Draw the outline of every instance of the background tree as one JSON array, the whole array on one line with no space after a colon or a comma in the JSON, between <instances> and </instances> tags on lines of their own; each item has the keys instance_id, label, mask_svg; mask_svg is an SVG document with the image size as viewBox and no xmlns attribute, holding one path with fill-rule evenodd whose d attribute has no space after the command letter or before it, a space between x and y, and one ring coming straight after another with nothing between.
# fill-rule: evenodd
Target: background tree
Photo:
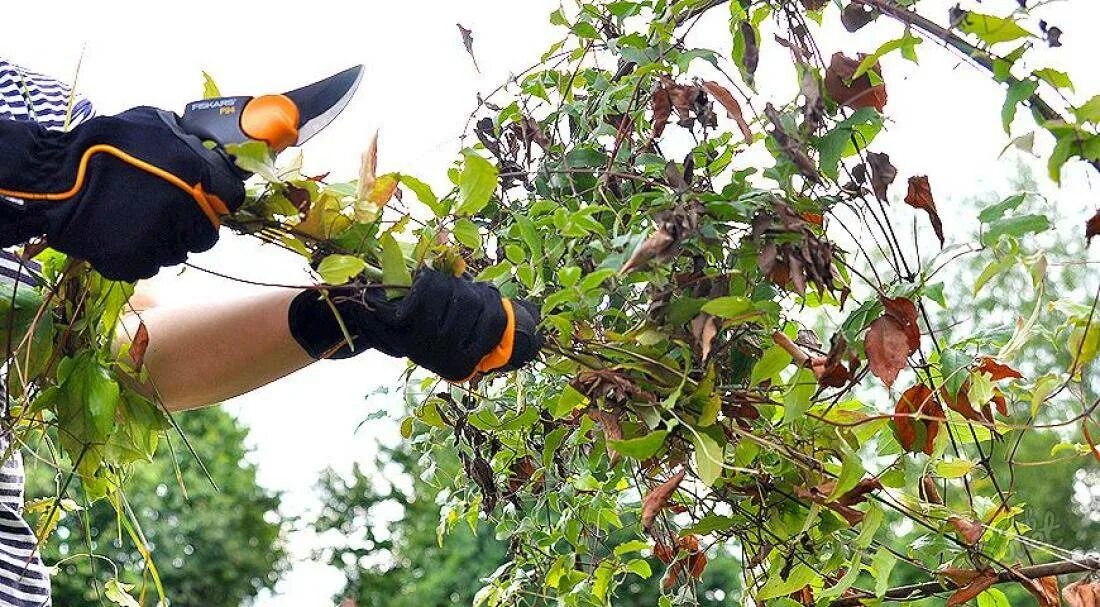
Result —
<instances>
[{"instance_id":1,"label":"background tree","mask_svg":"<svg viewBox=\"0 0 1100 607\"><path fill-rule=\"evenodd\" d=\"M239 607L263 589L271 589L287 565L283 541L287 523L279 513L279 497L257 485L255 466L247 462L245 444L248 430L220 408L205 408L175 417L210 474L208 479L194 458L181 453L177 436L174 451L162 446L150 464L137 467L127 485L126 502L142 522L141 527L172 607ZM156 603L143 557L130 542L119 542L126 535L118 527L118 515L108 502L98 501L86 512L72 512L59 522L55 540L46 544L42 557L48 565L58 564L58 572L52 580L55 605L87 605L105 602L104 583L117 576L119 580L147 590L146 604ZM28 465L28 496L55 495L57 478L51 466Z\"/></svg>"}]
</instances>

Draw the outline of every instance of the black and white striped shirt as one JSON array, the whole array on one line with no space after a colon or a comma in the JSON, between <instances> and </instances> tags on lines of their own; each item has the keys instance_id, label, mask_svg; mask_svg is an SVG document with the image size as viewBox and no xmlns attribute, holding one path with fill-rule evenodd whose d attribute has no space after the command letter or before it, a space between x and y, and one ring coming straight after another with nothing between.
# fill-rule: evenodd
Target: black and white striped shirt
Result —
<instances>
[{"instance_id":1,"label":"black and white striped shirt","mask_svg":"<svg viewBox=\"0 0 1100 607\"><path fill-rule=\"evenodd\" d=\"M0 467L0 607L46 607L51 604L49 575L38 554L36 536L23 517L25 475L21 453L16 448ZM70 128L94 116L94 108L87 100L74 97L71 88L63 83L23 69L0 58L0 120L34 120L50 129L61 130ZM22 261L12 253L0 249L0 282L22 289L38 287L38 264ZM9 451L11 433L6 421L0 431L0 456Z\"/></svg>"}]
</instances>

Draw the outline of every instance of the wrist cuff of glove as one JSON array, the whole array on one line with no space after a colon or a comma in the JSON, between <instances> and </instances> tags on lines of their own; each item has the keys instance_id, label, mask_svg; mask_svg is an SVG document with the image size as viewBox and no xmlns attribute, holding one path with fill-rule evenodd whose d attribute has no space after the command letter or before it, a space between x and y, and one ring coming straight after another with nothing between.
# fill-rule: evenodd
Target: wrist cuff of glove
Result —
<instances>
[{"instance_id":1,"label":"wrist cuff of glove","mask_svg":"<svg viewBox=\"0 0 1100 607\"><path fill-rule=\"evenodd\" d=\"M328 358L339 359L352 357L368 347L360 341L353 331L354 350L350 347L337 319L332 304L317 292L309 289L298 294L291 302L288 312L288 324L291 335L307 354L315 360Z\"/></svg>"},{"instance_id":2,"label":"wrist cuff of glove","mask_svg":"<svg viewBox=\"0 0 1100 607\"><path fill-rule=\"evenodd\" d=\"M491 351L482 358L472 372L467 376L456 381L463 382L468 380L480 373L486 373L506 366L512 358L516 325L515 311L511 300L503 298L501 302L506 318L506 326L500 341Z\"/></svg>"}]
</instances>

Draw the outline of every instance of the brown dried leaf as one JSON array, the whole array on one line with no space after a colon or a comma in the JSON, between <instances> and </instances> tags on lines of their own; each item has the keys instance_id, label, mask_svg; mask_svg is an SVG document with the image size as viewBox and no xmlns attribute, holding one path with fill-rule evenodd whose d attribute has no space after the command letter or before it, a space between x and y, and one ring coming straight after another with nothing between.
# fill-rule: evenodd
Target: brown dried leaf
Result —
<instances>
[{"instance_id":1,"label":"brown dried leaf","mask_svg":"<svg viewBox=\"0 0 1100 607\"><path fill-rule=\"evenodd\" d=\"M941 422L939 421L944 417L942 409L929 388L922 384L918 384L911 387L904 392L895 407L895 413L893 420L899 442L903 449L910 452L922 451L928 455L932 453L935 439L938 434ZM923 424L924 431L924 444L917 444L916 424ZM917 415L935 419L915 419Z\"/></svg>"},{"instance_id":2,"label":"brown dried leaf","mask_svg":"<svg viewBox=\"0 0 1100 607\"><path fill-rule=\"evenodd\" d=\"M677 581L680 576L680 572L684 567L684 561L675 561L667 570L666 575L662 582L662 588L667 591L668 590L675 586Z\"/></svg>"},{"instance_id":3,"label":"brown dried leaf","mask_svg":"<svg viewBox=\"0 0 1100 607\"><path fill-rule=\"evenodd\" d=\"M909 187L905 202L915 208L923 210L929 215L929 219L942 247L945 240L942 222L938 214L927 176L915 176L909 178Z\"/></svg>"},{"instance_id":4,"label":"brown dried leaf","mask_svg":"<svg viewBox=\"0 0 1100 607\"><path fill-rule=\"evenodd\" d=\"M134 366L135 371L140 372L142 368L149 341L149 335L147 327L144 322L140 322L129 349L129 355Z\"/></svg>"},{"instance_id":5,"label":"brown dried leaf","mask_svg":"<svg viewBox=\"0 0 1100 607\"><path fill-rule=\"evenodd\" d=\"M901 370L907 366L907 357L910 352L910 339L904 327L894 318L884 315L870 324L865 339L865 348L871 371L875 376L881 379L888 388L892 386Z\"/></svg>"},{"instance_id":6,"label":"brown dried leaf","mask_svg":"<svg viewBox=\"0 0 1100 607\"><path fill-rule=\"evenodd\" d=\"M768 102L764 111L765 115L773 126L772 135L784 153L799 170L800 174L813 183L820 183L821 179L816 163L810 158L801 142L785 131L779 113L772 104Z\"/></svg>"},{"instance_id":7,"label":"brown dried leaf","mask_svg":"<svg viewBox=\"0 0 1100 607\"><path fill-rule=\"evenodd\" d=\"M871 170L871 182L872 188L877 198L882 201L887 201L887 195L889 186L894 182L897 174L897 169L892 164L888 155L884 153L867 153L867 163Z\"/></svg>"},{"instance_id":8,"label":"brown dried leaf","mask_svg":"<svg viewBox=\"0 0 1100 607\"><path fill-rule=\"evenodd\" d=\"M688 557L687 567L690 575L696 580L700 580L708 562L708 558L704 552L695 552Z\"/></svg>"},{"instance_id":9,"label":"brown dried leaf","mask_svg":"<svg viewBox=\"0 0 1100 607\"><path fill-rule=\"evenodd\" d=\"M748 76L747 81L752 84L759 62L759 41L757 37L755 29L749 20L742 20L739 25L740 31L745 44L743 56L744 68Z\"/></svg>"},{"instance_id":10,"label":"brown dried leaf","mask_svg":"<svg viewBox=\"0 0 1100 607\"><path fill-rule=\"evenodd\" d=\"M456 24L459 30L464 48L471 58L473 62L476 71L480 73L480 69L478 65L477 60L472 47L473 45L473 41L472 30L466 28L460 24Z\"/></svg>"},{"instance_id":11,"label":"brown dried leaf","mask_svg":"<svg viewBox=\"0 0 1100 607\"><path fill-rule=\"evenodd\" d=\"M948 607L955 607L963 604L973 599L990 587L995 584L998 579L997 573L990 569L988 570L983 570L980 575L951 595L948 599L946 605Z\"/></svg>"},{"instance_id":12,"label":"brown dried leaf","mask_svg":"<svg viewBox=\"0 0 1100 607\"><path fill-rule=\"evenodd\" d=\"M967 419L983 422L992 420L988 419L971 405L967 392L968 392L969 379L963 385L955 396L951 396L945 388L941 387L940 393L941 397L948 408L958 413Z\"/></svg>"},{"instance_id":13,"label":"brown dried leaf","mask_svg":"<svg viewBox=\"0 0 1100 607\"><path fill-rule=\"evenodd\" d=\"M850 506L862 503L866 500L866 495L874 491L882 488L881 481L876 477L869 477L859 481L856 486L842 495L835 501L841 505Z\"/></svg>"},{"instance_id":14,"label":"brown dried leaf","mask_svg":"<svg viewBox=\"0 0 1100 607\"><path fill-rule=\"evenodd\" d=\"M685 477L687 470L684 468L649 492L643 499L641 520L644 529L648 532L651 528L656 518L667 505L669 500Z\"/></svg>"},{"instance_id":15,"label":"brown dried leaf","mask_svg":"<svg viewBox=\"0 0 1100 607\"><path fill-rule=\"evenodd\" d=\"M1092 238L1095 236L1100 235L1100 209L1086 222L1086 246L1090 246Z\"/></svg>"},{"instance_id":16,"label":"brown dried leaf","mask_svg":"<svg viewBox=\"0 0 1100 607\"><path fill-rule=\"evenodd\" d=\"M1098 607L1097 600L1100 596L1100 583L1089 582L1089 577L1082 577L1064 588L1061 594L1070 607Z\"/></svg>"},{"instance_id":17,"label":"brown dried leaf","mask_svg":"<svg viewBox=\"0 0 1100 607\"><path fill-rule=\"evenodd\" d=\"M691 331L694 343L702 361L706 361L711 351L714 340L718 333L720 327L718 319L711 314L701 313L694 318L691 323Z\"/></svg>"},{"instance_id":18,"label":"brown dried leaf","mask_svg":"<svg viewBox=\"0 0 1100 607\"><path fill-rule=\"evenodd\" d=\"M653 113L653 138L659 138L663 133L671 116L672 108L670 95L666 89L661 88L654 92L651 98L651 105Z\"/></svg>"},{"instance_id":19,"label":"brown dried leaf","mask_svg":"<svg viewBox=\"0 0 1100 607\"><path fill-rule=\"evenodd\" d=\"M378 133L377 129L370 139L367 149L363 152L359 176L357 198L359 200L365 200L373 188L376 180L378 145Z\"/></svg>"},{"instance_id":20,"label":"brown dried leaf","mask_svg":"<svg viewBox=\"0 0 1100 607\"><path fill-rule=\"evenodd\" d=\"M906 334L909 347L908 355L914 353L920 345L920 331L917 323L918 313L916 306L912 301L904 297L894 298L888 298L882 297L885 310L885 315L897 321L902 327Z\"/></svg>"},{"instance_id":21,"label":"brown dried leaf","mask_svg":"<svg viewBox=\"0 0 1100 607\"><path fill-rule=\"evenodd\" d=\"M802 0L803 6L808 10L821 10L828 2L828 0Z\"/></svg>"},{"instance_id":22,"label":"brown dried leaf","mask_svg":"<svg viewBox=\"0 0 1100 607\"><path fill-rule=\"evenodd\" d=\"M842 10L841 17L842 23L847 30L854 33L877 18L880 13L876 10L865 5L854 3L849 4Z\"/></svg>"},{"instance_id":23,"label":"brown dried leaf","mask_svg":"<svg viewBox=\"0 0 1100 607\"><path fill-rule=\"evenodd\" d=\"M619 418L616 414L598 409L589 410L588 416L598 422L603 430L605 437L605 443L612 440L621 440L623 436L622 430ZM606 450L609 458L610 464L613 468L622 456L607 443Z\"/></svg>"},{"instance_id":24,"label":"brown dried leaf","mask_svg":"<svg viewBox=\"0 0 1100 607\"><path fill-rule=\"evenodd\" d=\"M746 143L751 144L753 140L753 135L749 125L745 118L740 104L727 89L716 82L710 81L706 81L701 85L707 93L721 104L726 111L729 118L735 120L743 136Z\"/></svg>"},{"instance_id":25,"label":"brown dried leaf","mask_svg":"<svg viewBox=\"0 0 1100 607\"><path fill-rule=\"evenodd\" d=\"M668 544L658 541L653 548L653 556L657 558L667 565L675 559L676 553L676 549Z\"/></svg>"},{"instance_id":26,"label":"brown dried leaf","mask_svg":"<svg viewBox=\"0 0 1100 607\"><path fill-rule=\"evenodd\" d=\"M1021 573L1018 566L1009 568L1009 571L1025 589L1035 597L1039 607L1059 607L1060 604L1057 577L1051 576L1035 579L1028 578Z\"/></svg>"},{"instance_id":27,"label":"brown dried leaf","mask_svg":"<svg viewBox=\"0 0 1100 607\"><path fill-rule=\"evenodd\" d=\"M627 261L619 270L619 274L623 275L641 267L657 256L666 253L675 243L675 238L662 226L637 246Z\"/></svg>"},{"instance_id":28,"label":"brown dried leaf","mask_svg":"<svg viewBox=\"0 0 1100 607\"><path fill-rule=\"evenodd\" d=\"M1009 378L1022 379L1022 374L1018 371L997 361L991 357L982 357L978 369L979 372L991 374L993 381Z\"/></svg>"},{"instance_id":29,"label":"brown dried leaf","mask_svg":"<svg viewBox=\"0 0 1100 607\"><path fill-rule=\"evenodd\" d=\"M869 72L875 72L881 78L883 72L877 63L866 73L857 78L853 79L856 70L866 55L860 54L858 59L852 59L837 51L832 57L825 76L825 87L829 96L837 103L855 109L870 107L882 112L887 102L887 92L884 84L872 85Z\"/></svg>"},{"instance_id":30,"label":"brown dried leaf","mask_svg":"<svg viewBox=\"0 0 1100 607\"><path fill-rule=\"evenodd\" d=\"M926 474L921 477L919 489L919 495L922 501L933 504L943 505L943 500L939 493L935 478L930 474Z\"/></svg>"},{"instance_id":31,"label":"brown dried leaf","mask_svg":"<svg viewBox=\"0 0 1100 607\"><path fill-rule=\"evenodd\" d=\"M949 522L959 534L962 539L969 545L975 545L981 538L984 533L984 526L978 521L956 517L949 517Z\"/></svg>"}]
</instances>

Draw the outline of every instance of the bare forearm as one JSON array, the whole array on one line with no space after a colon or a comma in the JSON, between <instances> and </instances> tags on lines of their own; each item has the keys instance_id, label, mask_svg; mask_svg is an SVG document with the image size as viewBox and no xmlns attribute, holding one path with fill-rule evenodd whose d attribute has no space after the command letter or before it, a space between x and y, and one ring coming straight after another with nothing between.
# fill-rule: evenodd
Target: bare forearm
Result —
<instances>
[{"instance_id":1,"label":"bare forearm","mask_svg":"<svg viewBox=\"0 0 1100 607\"><path fill-rule=\"evenodd\" d=\"M154 308L128 317L124 322L123 339L134 335L140 322L144 322L150 336L144 360L149 378L144 386L159 398L168 409L178 411L210 405L247 392L307 366L312 360L291 336L287 322L287 310L297 291L281 289L253 297L208 304Z\"/></svg>"}]
</instances>

